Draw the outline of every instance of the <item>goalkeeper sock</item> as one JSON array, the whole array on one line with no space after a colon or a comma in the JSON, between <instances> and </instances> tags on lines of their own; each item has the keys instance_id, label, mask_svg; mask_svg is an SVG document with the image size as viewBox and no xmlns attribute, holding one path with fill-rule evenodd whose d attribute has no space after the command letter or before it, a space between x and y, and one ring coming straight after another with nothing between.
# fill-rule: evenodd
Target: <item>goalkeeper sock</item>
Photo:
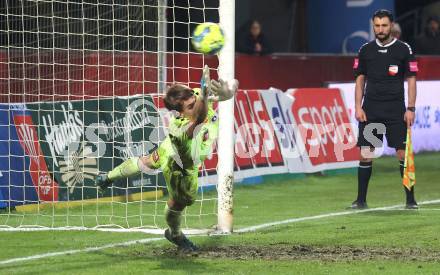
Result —
<instances>
[{"instance_id":1,"label":"goalkeeper sock","mask_svg":"<svg viewBox=\"0 0 440 275\"><path fill-rule=\"evenodd\" d=\"M406 202L409 203L413 203L415 202L414 193L414 187L413 185L409 191L405 186L403 186L406 196ZM402 178L403 178L404 172L404 161L402 160L399 161L400 169L400 173Z\"/></svg>"},{"instance_id":2,"label":"goalkeeper sock","mask_svg":"<svg viewBox=\"0 0 440 275\"><path fill-rule=\"evenodd\" d=\"M368 185L371 176L372 170L372 162L364 162L360 161L358 169L358 194L357 201L360 202L366 202L366 200Z\"/></svg>"},{"instance_id":3,"label":"goalkeeper sock","mask_svg":"<svg viewBox=\"0 0 440 275\"><path fill-rule=\"evenodd\" d=\"M108 179L111 181L119 180L120 179L130 177L138 174L142 171L139 168L138 163L139 157L134 157L136 158L132 158L128 159L108 173Z\"/></svg>"},{"instance_id":4,"label":"goalkeeper sock","mask_svg":"<svg viewBox=\"0 0 440 275\"><path fill-rule=\"evenodd\" d=\"M170 209L168 205L166 203L165 210L165 219L169 227L170 231L172 237L179 236L181 233L180 227L181 221L182 211L178 211Z\"/></svg>"}]
</instances>

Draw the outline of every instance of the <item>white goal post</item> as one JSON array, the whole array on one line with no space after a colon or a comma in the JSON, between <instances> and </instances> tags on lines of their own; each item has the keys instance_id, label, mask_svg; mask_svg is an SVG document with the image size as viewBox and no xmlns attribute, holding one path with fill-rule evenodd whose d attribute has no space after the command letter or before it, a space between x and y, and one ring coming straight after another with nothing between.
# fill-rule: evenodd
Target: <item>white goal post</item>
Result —
<instances>
[{"instance_id":1,"label":"white goal post","mask_svg":"<svg viewBox=\"0 0 440 275\"><path fill-rule=\"evenodd\" d=\"M232 232L233 226L233 208L234 156L234 132L234 99L219 103L219 133L230 133L230 135L219 135L218 144L219 152L223 152L219 156L217 172L218 176L218 230L224 233L228 233ZM220 24L225 33L227 43L219 55L219 77L226 79L235 79L235 1L224 0L220 0Z\"/></svg>"}]
</instances>

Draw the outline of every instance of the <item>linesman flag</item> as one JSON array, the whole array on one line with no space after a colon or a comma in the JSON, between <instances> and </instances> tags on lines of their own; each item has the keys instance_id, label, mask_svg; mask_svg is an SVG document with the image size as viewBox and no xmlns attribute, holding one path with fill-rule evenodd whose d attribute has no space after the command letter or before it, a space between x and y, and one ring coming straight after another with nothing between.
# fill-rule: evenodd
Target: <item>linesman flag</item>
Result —
<instances>
[{"instance_id":1,"label":"linesman flag","mask_svg":"<svg viewBox=\"0 0 440 275\"><path fill-rule=\"evenodd\" d=\"M411 190L411 187L415 185L416 181L415 174L415 167L413 150L411 138L411 128L408 128L407 131L406 143L405 154L404 170L403 181L403 185L409 190Z\"/></svg>"}]
</instances>

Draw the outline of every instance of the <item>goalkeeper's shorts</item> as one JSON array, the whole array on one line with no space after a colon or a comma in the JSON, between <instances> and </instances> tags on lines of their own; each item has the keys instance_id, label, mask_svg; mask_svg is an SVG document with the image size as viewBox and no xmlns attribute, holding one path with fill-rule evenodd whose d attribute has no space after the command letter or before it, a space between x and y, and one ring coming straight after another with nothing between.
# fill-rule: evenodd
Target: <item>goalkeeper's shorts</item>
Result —
<instances>
[{"instance_id":1,"label":"goalkeeper's shorts","mask_svg":"<svg viewBox=\"0 0 440 275\"><path fill-rule=\"evenodd\" d=\"M197 198L198 182L198 170L182 169L172 160L173 165L167 166L163 169L163 173L166 183L168 192L170 198L176 202L181 205L189 206L193 204Z\"/></svg>"},{"instance_id":2,"label":"goalkeeper's shorts","mask_svg":"<svg viewBox=\"0 0 440 275\"><path fill-rule=\"evenodd\" d=\"M150 158L153 168L161 169L163 173L166 182L168 193L171 199L180 204L187 206L192 205L195 201L197 196L198 182L198 166L195 166L187 161L183 165L190 168L188 169L184 169L178 165L174 159L173 160L174 151L169 137L167 137L154 152L150 154Z\"/></svg>"}]
</instances>

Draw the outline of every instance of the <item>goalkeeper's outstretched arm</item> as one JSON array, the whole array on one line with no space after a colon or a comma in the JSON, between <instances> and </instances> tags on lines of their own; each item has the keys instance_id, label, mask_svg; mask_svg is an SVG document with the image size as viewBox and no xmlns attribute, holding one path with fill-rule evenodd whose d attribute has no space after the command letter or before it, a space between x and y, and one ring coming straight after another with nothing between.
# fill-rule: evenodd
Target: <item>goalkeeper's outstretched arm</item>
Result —
<instances>
[{"instance_id":1,"label":"goalkeeper's outstretched arm","mask_svg":"<svg viewBox=\"0 0 440 275\"><path fill-rule=\"evenodd\" d=\"M208 111L208 101L223 101L231 99L235 94L237 90L238 86L238 81L234 79L227 81L221 79L215 80L211 80L210 77L209 67L205 66L203 70L201 81L201 90L200 94L196 99L194 109L192 113L191 122L187 130L187 135L192 138L194 130L197 126L205 121Z\"/></svg>"},{"instance_id":2,"label":"goalkeeper's outstretched arm","mask_svg":"<svg viewBox=\"0 0 440 275\"><path fill-rule=\"evenodd\" d=\"M189 126L186 132L189 137L192 137L194 133L194 129L200 124L204 122L207 116L208 110L208 96L211 84L210 80L210 76L209 67L205 66L202 74L201 81L200 94L195 98L194 109L190 114L189 118L191 122L188 126Z\"/></svg>"}]
</instances>

